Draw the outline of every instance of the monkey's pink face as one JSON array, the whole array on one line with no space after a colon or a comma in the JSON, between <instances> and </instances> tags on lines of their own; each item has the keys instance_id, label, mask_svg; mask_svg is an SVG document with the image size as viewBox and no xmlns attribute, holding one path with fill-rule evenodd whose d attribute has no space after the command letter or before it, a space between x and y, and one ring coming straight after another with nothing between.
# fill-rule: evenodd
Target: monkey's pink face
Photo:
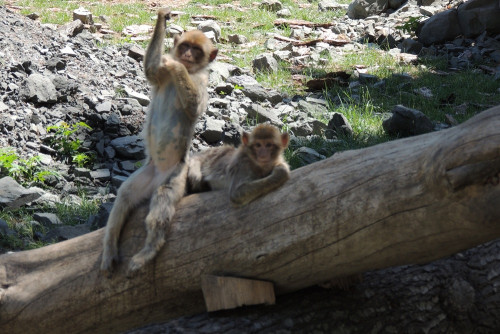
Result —
<instances>
[{"instance_id":1,"label":"monkey's pink face","mask_svg":"<svg viewBox=\"0 0 500 334\"><path fill-rule=\"evenodd\" d=\"M186 42L182 42L178 47L177 59L189 70L194 66L198 65L202 62L204 57L204 53L202 49L196 45Z\"/></svg>"},{"instance_id":2,"label":"monkey's pink face","mask_svg":"<svg viewBox=\"0 0 500 334\"><path fill-rule=\"evenodd\" d=\"M254 153L256 161L260 164L264 164L272 162L276 158L276 154L279 150L276 144L269 140L256 139L251 146L252 148L252 152Z\"/></svg>"}]
</instances>

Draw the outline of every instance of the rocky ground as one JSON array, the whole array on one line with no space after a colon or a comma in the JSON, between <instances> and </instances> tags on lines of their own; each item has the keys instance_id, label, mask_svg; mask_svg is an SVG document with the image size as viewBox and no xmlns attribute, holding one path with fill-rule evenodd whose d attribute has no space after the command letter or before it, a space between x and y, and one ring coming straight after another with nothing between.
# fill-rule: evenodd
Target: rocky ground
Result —
<instances>
[{"instance_id":1,"label":"rocky ground","mask_svg":"<svg viewBox=\"0 0 500 334\"><path fill-rule=\"evenodd\" d=\"M130 44L108 46L100 33L92 33L77 21L61 27L41 24L37 21L20 15L4 6L0 6L0 147L11 147L24 159L40 155L42 165L58 173L46 178L45 185L22 186L7 176L0 180L0 205L5 208L36 208L35 220L48 227L46 234L38 236L42 240L64 240L104 225L110 204L103 205L100 214L76 226L60 226L59 218L50 212L39 212L41 207L64 201L79 203L82 189L90 198L105 202L111 202L117 188L137 167L140 160L144 158L144 149L140 134L149 101L149 87L142 71L143 48ZM344 118L330 114L320 90L293 97L260 86L252 74L262 68L272 70L277 58L301 65L311 66L325 61L324 53L334 54L363 49L363 40L391 47L390 53L404 61L413 61L417 54L440 55L448 59L450 68L463 68L480 59L485 62L484 71L500 79L500 38L497 20L491 24L490 32L467 32L476 37L462 37L460 25L448 14L437 14L459 2L429 1L387 2L382 14L377 16L359 1L344 9L349 13L331 26L306 26L298 24L290 37L275 36L266 41L269 54L256 58L252 69L239 68L219 61L211 67L208 111L197 124L192 150L196 151L209 146L238 142L240 131L258 122L269 122L281 128L286 117L289 130L295 138L327 134L334 141L339 131L351 131ZM61 126L62 122L69 124L83 122L92 128L79 127L71 139L80 139L82 152L93 158L93 163L83 168L58 153L50 143L55 133L46 131L49 126ZM423 27L419 40L389 28L412 16L421 15L432 16L434 22L438 20L441 28ZM308 163L325 157L325 153L297 147L297 153ZM395 118L399 115L414 122L423 118L419 111L404 108L394 111ZM349 85L380 84L378 79L359 73L350 80ZM431 131L442 126L424 118L410 134ZM219 39L220 29L216 23L196 22L215 40ZM319 11L342 6L331 2L320 2ZM0 219L1 236L15 233ZM315 38L319 41L311 45L297 43L303 37ZM318 115L333 117L328 125L318 121ZM172 333L182 332L172 323L168 330L156 332ZM398 134L400 130L391 128L388 121L386 131ZM240 37L235 35L232 42L239 43ZM293 19L284 12L283 18ZM209 334L218 332L211 327ZM288 320L283 318L285 328Z\"/></svg>"}]
</instances>

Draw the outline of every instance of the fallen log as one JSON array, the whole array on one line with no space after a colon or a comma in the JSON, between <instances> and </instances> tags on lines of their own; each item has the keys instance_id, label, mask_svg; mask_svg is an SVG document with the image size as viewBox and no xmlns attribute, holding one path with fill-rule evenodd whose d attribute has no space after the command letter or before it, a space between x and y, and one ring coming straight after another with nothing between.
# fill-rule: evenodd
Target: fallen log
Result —
<instances>
[{"instance_id":1,"label":"fallen log","mask_svg":"<svg viewBox=\"0 0 500 334\"><path fill-rule=\"evenodd\" d=\"M0 333L116 333L150 323L205 311L200 278L205 275L234 276L274 282L277 295L369 270L404 264L424 263L500 237L500 106L483 112L461 125L447 130L395 141L360 150L339 153L330 158L294 171L290 180L280 189L244 207L234 208L222 192L211 192L184 197L178 209L166 245L152 264L130 279L125 277L125 270L132 255L141 248L145 235L143 224L147 206L143 206L131 216L121 237L120 247L123 260L111 280L99 274L103 229L74 239L37 249L0 256Z\"/></svg>"}]
</instances>

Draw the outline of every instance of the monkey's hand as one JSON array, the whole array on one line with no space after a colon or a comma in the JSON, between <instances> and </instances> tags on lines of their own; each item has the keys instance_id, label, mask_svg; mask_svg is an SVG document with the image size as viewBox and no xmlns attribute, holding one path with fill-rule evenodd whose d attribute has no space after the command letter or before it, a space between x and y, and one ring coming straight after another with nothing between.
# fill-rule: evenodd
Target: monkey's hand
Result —
<instances>
[{"instance_id":1,"label":"monkey's hand","mask_svg":"<svg viewBox=\"0 0 500 334\"><path fill-rule=\"evenodd\" d=\"M158 12L158 19L169 20L170 20L171 16L171 8L161 8Z\"/></svg>"},{"instance_id":2,"label":"monkey's hand","mask_svg":"<svg viewBox=\"0 0 500 334\"><path fill-rule=\"evenodd\" d=\"M184 65L173 58L171 55L167 54L162 57L162 65L166 68L168 72L172 72L177 70L175 69L179 67L184 67Z\"/></svg>"}]
</instances>

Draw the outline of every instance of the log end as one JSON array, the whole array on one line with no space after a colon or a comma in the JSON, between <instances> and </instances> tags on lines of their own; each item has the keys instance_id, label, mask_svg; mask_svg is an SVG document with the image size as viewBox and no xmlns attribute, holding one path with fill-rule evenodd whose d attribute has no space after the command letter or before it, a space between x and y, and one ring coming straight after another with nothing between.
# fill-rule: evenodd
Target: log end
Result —
<instances>
[{"instance_id":1,"label":"log end","mask_svg":"<svg viewBox=\"0 0 500 334\"><path fill-rule=\"evenodd\" d=\"M239 307L244 305L269 304L275 304L274 286L271 282L233 277L226 277L210 275L206 275L202 277L201 285L208 313L209 312Z\"/></svg>"}]
</instances>

